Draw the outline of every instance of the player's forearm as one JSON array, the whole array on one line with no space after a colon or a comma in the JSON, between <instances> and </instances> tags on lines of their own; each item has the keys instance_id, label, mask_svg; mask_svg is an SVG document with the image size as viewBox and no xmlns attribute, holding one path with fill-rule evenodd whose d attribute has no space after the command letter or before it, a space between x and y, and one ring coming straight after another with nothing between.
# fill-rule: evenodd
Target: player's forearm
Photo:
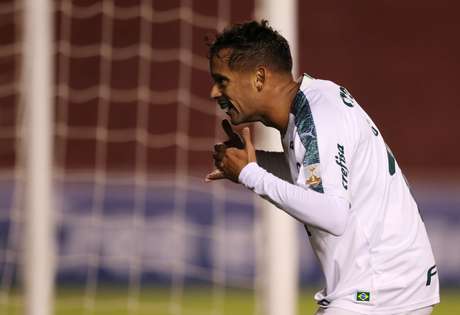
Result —
<instances>
[{"instance_id":1,"label":"player's forearm","mask_svg":"<svg viewBox=\"0 0 460 315\"><path fill-rule=\"evenodd\" d=\"M288 164L285 157L284 152L274 152L270 151L256 150L257 164L269 172L286 181L292 184L292 180Z\"/></svg>"},{"instance_id":2,"label":"player's forearm","mask_svg":"<svg viewBox=\"0 0 460 315\"><path fill-rule=\"evenodd\" d=\"M302 222L319 228L334 235L339 236L344 233L348 218L348 209L347 202L343 199L321 194L311 190L307 190L303 188L289 183L275 176L259 166L255 163L249 163L240 173L239 180L241 183L261 196L267 199L277 206Z\"/></svg>"}]
</instances>

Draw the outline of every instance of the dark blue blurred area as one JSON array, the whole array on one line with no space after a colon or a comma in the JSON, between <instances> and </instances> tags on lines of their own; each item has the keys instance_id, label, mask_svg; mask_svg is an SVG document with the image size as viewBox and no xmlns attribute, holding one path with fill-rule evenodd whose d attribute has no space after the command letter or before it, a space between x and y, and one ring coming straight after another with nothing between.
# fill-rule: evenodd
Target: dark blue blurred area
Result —
<instances>
[{"instance_id":1,"label":"dark blue blurred area","mask_svg":"<svg viewBox=\"0 0 460 315\"><path fill-rule=\"evenodd\" d=\"M103 283L125 283L139 278L142 284L170 285L175 274L186 281L197 283L211 283L220 277L230 286L251 287L254 280L256 255L255 230L256 213L253 206L253 195L248 192L225 186L217 193L202 184L190 183L189 188L175 188L173 184L160 187L153 185L138 187L129 183L109 183L97 189L92 182L83 182L59 184L57 240L59 251L58 281L64 283L87 283L89 277ZM443 186L438 188L415 185L414 193L424 218L436 257L442 285L460 285L460 251L458 245L460 241L460 194L456 193L455 187L447 188ZM13 236L10 215L13 192L12 185L2 184L0 192L1 199L0 242L0 275L6 271L15 273L18 263L17 246L8 242ZM322 281L321 274L301 224L298 226L301 278L302 285L316 284ZM4 259L7 247L17 255L9 256L15 259L7 265ZM16 237L21 237L19 228Z\"/></svg>"}]
</instances>

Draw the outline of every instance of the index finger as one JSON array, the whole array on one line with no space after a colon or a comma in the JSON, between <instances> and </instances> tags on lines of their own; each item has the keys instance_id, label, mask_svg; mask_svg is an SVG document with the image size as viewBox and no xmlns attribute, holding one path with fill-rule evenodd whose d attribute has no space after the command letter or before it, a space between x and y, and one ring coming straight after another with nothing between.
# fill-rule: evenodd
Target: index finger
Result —
<instances>
[{"instance_id":1,"label":"index finger","mask_svg":"<svg viewBox=\"0 0 460 315\"><path fill-rule=\"evenodd\" d=\"M245 145L240 136L235 132L233 130L228 120L223 120L222 122L222 126L224 130L229 138L229 140L223 143L229 147L235 147L240 149L244 149Z\"/></svg>"},{"instance_id":2,"label":"index finger","mask_svg":"<svg viewBox=\"0 0 460 315\"><path fill-rule=\"evenodd\" d=\"M230 123L227 119L224 119L222 122L222 126L225 132L229 138L230 139L236 138L235 137L236 134L233 130Z\"/></svg>"}]
</instances>

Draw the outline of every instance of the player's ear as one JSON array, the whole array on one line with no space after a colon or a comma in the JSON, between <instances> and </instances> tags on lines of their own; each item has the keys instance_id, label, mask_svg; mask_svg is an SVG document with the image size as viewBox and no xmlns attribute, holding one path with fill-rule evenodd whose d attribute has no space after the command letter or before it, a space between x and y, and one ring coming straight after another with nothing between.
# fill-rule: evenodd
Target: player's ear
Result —
<instances>
[{"instance_id":1,"label":"player's ear","mask_svg":"<svg viewBox=\"0 0 460 315\"><path fill-rule=\"evenodd\" d=\"M265 83L266 77L266 72L265 68L260 66L256 69L255 80L255 86L258 92L262 91L263 88Z\"/></svg>"}]
</instances>

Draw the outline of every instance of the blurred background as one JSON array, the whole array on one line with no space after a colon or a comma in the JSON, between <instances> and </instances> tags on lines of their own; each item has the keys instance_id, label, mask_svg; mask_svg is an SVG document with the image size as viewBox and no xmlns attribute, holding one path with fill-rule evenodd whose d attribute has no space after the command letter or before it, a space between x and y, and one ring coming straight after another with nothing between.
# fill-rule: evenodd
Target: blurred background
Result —
<instances>
[{"instance_id":1,"label":"blurred background","mask_svg":"<svg viewBox=\"0 0 460 315\"><path fill-rule=\"evenodd\" d=\"M211 153L213 144L225 138L219 126L222 116L208 96L211 84L208 68L206 41L227 25L253 19L255 10L264 1L196 0L104 1L88 0L54 1L54 192L57 252L55 314L240 314L261 313L256 297L261 287L256 275L260 213L255 209L253 195L239 186L228 183L204 184L203 177L212 168ZM410 183L430 236L449 310L439 308L434 314L460 314L460 305L453 302L460 297L460 103L459 99L460 3L446 0L366 1L298 1L297 19L298 70L317 78L332 80L347 88L378 125ZM22 74L23 2L19 0L2 0L0 8L0 314L20 314L23 308L22 287L24 202L21 148L24 117ZM312 314L313 290L321 288L321 274L302 228L299 223L299 314Z\"/></svg>"}]
</instances>

